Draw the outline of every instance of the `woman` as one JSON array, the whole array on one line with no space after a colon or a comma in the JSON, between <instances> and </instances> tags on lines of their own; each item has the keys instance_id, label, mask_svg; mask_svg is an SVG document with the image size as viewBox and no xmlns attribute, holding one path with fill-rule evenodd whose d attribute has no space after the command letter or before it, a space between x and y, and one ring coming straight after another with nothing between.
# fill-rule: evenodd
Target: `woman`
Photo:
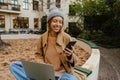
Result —
<instances>
[{"instance_id":1,"label":"woman","mask_svg":"<svg viewBox=\"0 0 120 80\"><path fill-rule=\"evenodd\" d=\"M77 77L75 73L74 72L73 68L77 62L77 58L74 53L73 50L71 50L67 48L66 47L67 44L71 41L71 37L67 34L64 31L63 33L64 19L63 14L55 7L50 9L50 15L49 13L47 21L48 23L48 29L45 33L40 36L38 43L37 50L37 54L41 54L40 55L42 62L46 63L47 64L52 64L54 66L54 70L59 73L58 74L60 79L61 80L82 80L82 78ZM17 61L18 62L14 62L10 65L10 69L12 73L13 73L17 80L30 80L30 78L26 75L22 65L22 63Z\"/></svg>"}]
</instances>

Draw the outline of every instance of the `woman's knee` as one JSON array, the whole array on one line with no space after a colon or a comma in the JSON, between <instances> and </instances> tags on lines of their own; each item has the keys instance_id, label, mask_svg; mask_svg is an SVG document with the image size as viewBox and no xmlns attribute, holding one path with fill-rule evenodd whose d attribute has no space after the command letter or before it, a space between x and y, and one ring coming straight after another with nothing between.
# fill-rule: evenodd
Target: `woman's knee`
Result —
<instances>
[{"instance_id":1,"label":"woman's knee","mask_svg":"<svg viewBox=\"0 0 120 80\"><path fill-rule=\"evenodd\" d=\"M77 77L73 75L68 73L64 73L60 80L78 80L78 78Z\"/></svg>"}]
</instances>

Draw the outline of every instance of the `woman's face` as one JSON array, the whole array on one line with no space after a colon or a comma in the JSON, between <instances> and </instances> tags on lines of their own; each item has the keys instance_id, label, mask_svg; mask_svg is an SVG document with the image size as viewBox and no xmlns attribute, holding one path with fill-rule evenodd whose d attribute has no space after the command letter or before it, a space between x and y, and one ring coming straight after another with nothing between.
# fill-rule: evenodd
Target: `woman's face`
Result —
<instances>
[{"instance_id":1,"label":"woman's face","mask_svg":"<svg viewBox=\"0 0 120 80\"><path fill-rule=\"evenodd\" d=\"M50 20L49 29L50 27L50 31L52 31L56 33L60 32L61 28L62 30L63 24L63 19L60 17L54 17Z\"/></svg>"}]
</instances>

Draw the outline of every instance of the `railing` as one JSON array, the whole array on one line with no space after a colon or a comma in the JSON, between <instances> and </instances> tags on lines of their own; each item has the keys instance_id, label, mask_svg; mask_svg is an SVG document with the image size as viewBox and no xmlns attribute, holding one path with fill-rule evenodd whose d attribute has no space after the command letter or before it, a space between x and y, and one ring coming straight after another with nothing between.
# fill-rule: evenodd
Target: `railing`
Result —
<instances>
[{"instance_id":1,"label":"railing","mask_svg":"<svg viewBox=\"0 0 120 80\"><path fill-rule=\"evenodd\" d=\"M6 3L2 2L2 4L0 1L0 9L5 10L11 10L16 11L20 11L20 5L10 4L12 3Z\"/></svg>"}]
</instances>

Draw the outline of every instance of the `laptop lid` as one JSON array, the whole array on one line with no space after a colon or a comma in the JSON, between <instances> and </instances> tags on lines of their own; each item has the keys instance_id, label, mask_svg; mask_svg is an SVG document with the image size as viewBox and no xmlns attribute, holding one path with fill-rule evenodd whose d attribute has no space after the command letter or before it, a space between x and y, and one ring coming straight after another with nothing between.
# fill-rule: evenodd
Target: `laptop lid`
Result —
<instances>
[{"instance_id":1,"label":"laptop lid","mask_svg":"<svg viewBox=\"0 0 120 80\"><path fill-rule=\"evenodd\" d=\"M41 63L33 62L25 61L21 61L23 65L23 69L24 68L27 75L34 80L55 80L54 70L52 65Z\"/></svg>"}]
</instances>

